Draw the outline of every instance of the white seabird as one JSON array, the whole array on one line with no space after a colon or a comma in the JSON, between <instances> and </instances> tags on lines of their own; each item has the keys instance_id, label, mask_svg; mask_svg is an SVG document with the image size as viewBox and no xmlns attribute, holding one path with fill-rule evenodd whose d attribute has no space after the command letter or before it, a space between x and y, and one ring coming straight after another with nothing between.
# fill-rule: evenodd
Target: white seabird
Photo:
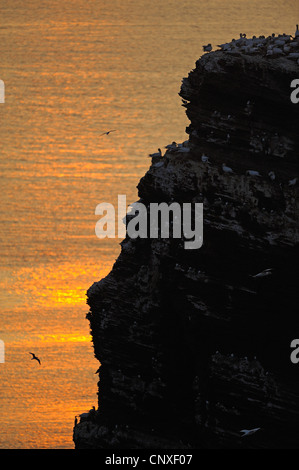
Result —
<instances>
[{"instance_id":1,"label":"white seabird","mask_svg":"<svg viewBox=\"0 0 299 470\"><path fill-rule=\"evenodd\" d=\"M171 149L175 149L177 148L177 144L174 140L172 143L173 144L169 144L165 146L165 148L171 150Z\"/></svg>"},{"instance_id":2,"label":"white seabird","mask_svg":"<svg viewBox=\"0 0 299 470\"><path fill-rule=\"evenodd\" d=\"M208 45L204 45L203 48L204 52L210 52L212 49L212 45L209 43Z\"/></svg>"},{"instance_id":3,"label":"white seabird","mask_svg":"<svg viewBox=\"0 0 299 470\"><path fill-rule=\"evenodd\" d=\"M274 41L274 44L277 46L283 46L285 45L285 41L280 39L278 39Z\"/></svg>"},{"instance_id":4,"label":"white seabird","mask_svg":"<svg viewBox=\"0 0 299 470\"><path fill-rule=\"evenodd\" d=\"M259 172L254 170L247 170L246 173L246 175L252 176L256 176L260 177L261 176Z\"/></svg>"},{"instance_id":5,"label":"white seabird","mask_svg":"<svg viewBox=\"0 0 299 470\"><path fill-rule=\"evenodd\" d=\"M271 170L268 174L269 178L273 181L275 180L275 173L272 171Z\"/></svg>"},{"instance_id":6,"label":"white seabird","mask_svg":"<svg viewBox=\"0 0 299 470\"><path fill-rule=\"evenodd\" d=\"M218 45L217 47L221 48L222 50L226 51L231 49L231 47L229 43L225 43L225 44Z\"/></svg>"},{"instance_id":7,"label":"white seabird","mask_svg":"<svg viewBox=\"0 0 299 470\"><path fill-rule=\"evenodd\" d=\"M293 178L295 179L289 180L289 186L293 186L296 185L297 181L297 178Z\"/></svg>"},{"instance_id":8,"label":"white seabird","mask_svg":"<svg viewBox=\"0 0 299 470\"><path fill-rule=\"evenodd\" d=\"M178 152L182 153L186 153L190 152L190 148L188 147L182 147L184 146L178 148Z\"/></svg>"},{"instance_id":9,"label":"white seabird","mask_svg":"<svg viewBox=\"0 0 299 470\"><path fill-rule=\"evenodd\" d=\"M205 163L209 161L208 156L207 156L203 154L202 153L201 160L204 164Z\"/></svg>"},{"instance_id":10,"label":"white seabird","mask_svg":"<svg viewBox=\"0 0 299 470\"><path fill-rule=\"evenodd\" d=\"M153 165L153 167L158 168L164 166L164 161L159 161L161 162L157 162L157 163Z\"/></svg>"},{"instance_id":11,"label":"white seabird","mask_svg":"<svg viewBox=\"0 0 299 470\"><path fill-rule=\"evenodd\" d=\"M284 54L283 53L282 49L278 47L273 47L272 52L273 50L273 54L280 55Z\"/></svg>"},{"instance_id":12,"label":"white seabird","mask_svg":"<svg viewBox=\"0 0 299 470\"><path fill-rule=\"evenodd\" d=\"M272 273L273 269L271 268L267 268L269 269L266 269L259 273L250 277L254 278L262 278L267 277L272 275Z\"/></svg>"},{"instance_id":13,"label":"white seabird","mask_svg":"<svg viewBox=\"0 0 299 470\"><path fill-rule=\"evenodd\" d=\"M232 168L228 167L224 162L222 165L222 168L223 172L228 173L233 173L233 172Z\"/></svg>"},{"instance_id":14,"label":"white seabird","mask_svg":"<svg viewBox=\"0 0 299 470\"><path fill-rule=\"evenodd\" d=\"M241 437L249 436L250 435L254 434L262 428L254 428L252 429L248 429L250 430L244 429L239 432L243 433Z\"/></svg>"}]
</instances>

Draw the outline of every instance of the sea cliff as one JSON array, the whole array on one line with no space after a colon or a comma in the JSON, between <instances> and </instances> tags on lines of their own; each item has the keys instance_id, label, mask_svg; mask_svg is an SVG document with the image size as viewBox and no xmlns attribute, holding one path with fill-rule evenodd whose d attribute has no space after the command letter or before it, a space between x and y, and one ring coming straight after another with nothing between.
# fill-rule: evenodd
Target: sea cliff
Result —
<instances>
[{"instance_id":1,"label":"sea cliff","mask_svg":"<svg viewBox=\"0 0 299 470\"><path fill-rule=\"evenodd\" d=\"M121 253L108 276L92 285L87 292L88 313L95 354L100 363L97 408L81 418L74 428L75 448L279 448L298 448L299 390L299 366L290 361L290 342L298 336L299 324L297 301L298 273L298 204L299 106L290 101L291 82L299 76L298 59L289 53L269 52L269 47L277 38L261 38L262 46L244 52L242 43L229 49L224 45L217 51L205 54L196 62L196 66L182 82L180 93L189 121L186 143L169 145L163 156L153 156L151 166L138 185L139 200L146 206L153 202L204 203L203 247L196 250L186 250L181 239L125 238L121 243ZM288 38L284 45L296 54L299 39ZM240 429L262 428L253 435L241 438Z\"/></svg>"}]
</instances>

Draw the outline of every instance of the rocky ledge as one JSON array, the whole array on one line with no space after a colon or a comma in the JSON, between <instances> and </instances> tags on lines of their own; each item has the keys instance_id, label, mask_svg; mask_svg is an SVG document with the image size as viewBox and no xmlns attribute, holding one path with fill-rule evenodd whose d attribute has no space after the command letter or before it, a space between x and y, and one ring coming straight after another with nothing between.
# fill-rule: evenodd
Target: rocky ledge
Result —
<instances>
[{"instance_id":1,"label":"rocky ledge","mask_svg":"<svg viewBox=\"0 0 299 470\"><path fill-rule=\"evenodd\" d=\"M74 440L76 448L264 448L298 448L299 390L299 366L290 361L290 342L298 336L299 322L297 307L298 253L298 202L299 106L290 102L291 81L299 77L298 58L276 53L269 54L261 49L251 51L230 50L222 45L221 50L203 55L183 82L180 93L190 122L187 132L189 138L183 144L171 143L164 153L153 154L151 167L138 184L140 201L147 206L152 202L203 202L204 232L203 246L196 250L186 250L181 239L124 238L121 253L108 276L90 287L87 293L90 310L88 314L96 359L100 360L99 376L98 407L81 417L74 429ZM252 435L241 437L241 429L261 428ZM299 37L286 39L295 51Z\"/></svg>"}]
</instances>

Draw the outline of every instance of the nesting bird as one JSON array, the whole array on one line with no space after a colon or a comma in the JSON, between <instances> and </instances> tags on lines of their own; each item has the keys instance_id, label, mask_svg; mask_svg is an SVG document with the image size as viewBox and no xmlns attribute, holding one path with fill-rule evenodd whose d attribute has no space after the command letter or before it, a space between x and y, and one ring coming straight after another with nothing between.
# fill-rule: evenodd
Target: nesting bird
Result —
<instances>
[{"instance_id":1,"label":"nesting bird","mask_svg":"<svg viewBox=\"0 0 299 470\"><path fill-rule=\"evenodd\" d=\"M247 170L246 173L246 175L251 176L255 176L259 177L261 176L259 172L254 170Z\"/></svg>"},{"instance_id":2,"label":"nesting bird","mask_svg":"<svg viewBox=\"0 0 299 470\"><path fill-rule=\"evenodd\" d=\"M161 149L159 147L158 152L151 154L149 154L149 157L161 157L162 155Z\"/></svg>"},{"instance_id":3,"label":"nesting bird","mask_svg":"<svg viewBox=\"0 0 299 470\"><path fill-rule=\"evenodd\" d=\"M177 143L174 141L173 140L172 144L169 144L165 146L166 149L170 149L175 148L177 147Z\"/></svg>"},{"instance_id":4,"label":"nesting bird","mask_svg":"<svg viewBox=\"0 0 299 470\"><path fill-rule=\"evenodd\" d=\"M228 167L224 162L222 165L222 169L224 173L233 173L233 172L232 168Z\"/></svg>"},{"instance_id":5,"label":"nesting bird","mask_svg":"<svg viewBox=\"0 0 299 470\"><path fill-rule=\"evenodd\" d=\"M202 153L201 160L203 163L207 163L209 160L208 156L207 156L203 154Z\"/></svg>"},{"instance_id":6,"label":"nesting bird","mask_svg":"<svg viewBox=\"0 0 299 470\"><path fill-rule=\"evenodd\" d=\"M272 268L268 268L257 274L250 277L257 279L260 278L264 278L272 275L273 271L273 269Z\"/></svg>"},{"instance_id":7,"label":"nesting bird","mask_svg":"<svg viewBox=\"0 0 299 470\"><path fill-rule=\"evenodd\" d=\"M297 181L297 178L293 178L295 179L289 180L289 184L287 185L292 186L296 185Z\"/></svg>"},{"instance_id":8,"label":"nesting bird","mask_svg":"<svg viewBox=\"0 0 299 470\"><path fill-rule=\"evenodd\" d=\"M233 39L230 43L221 44L217 46L223 51L229 54L238 54L255 55L259 54L273 59L284 56L289 59L294 59L295 57L290 56L291 49L299 49L299 30L297 24L297 29L295 33L295 37L285 34L280 34L277 36L273 33L272 35L267 37L263 36L247 38L245 33L240 33L240 38L237 40Z\"/></svg>"},{"instance_id":9,"label":"nesting bird","mask_svg":"<svg viewBox=\"0 0 299 470\"><path fill-rule=\"evenodd\" d=\"M211 52L212 50L212 45L209 43L208 45L204 45L203 48L204 52Z\"/></svg>"}]
</instances>

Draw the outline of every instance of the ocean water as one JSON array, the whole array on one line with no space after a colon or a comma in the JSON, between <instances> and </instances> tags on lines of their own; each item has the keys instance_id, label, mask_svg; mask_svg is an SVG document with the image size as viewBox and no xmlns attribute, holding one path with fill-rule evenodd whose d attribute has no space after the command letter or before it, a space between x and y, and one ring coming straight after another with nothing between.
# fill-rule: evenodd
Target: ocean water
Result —
<instances>
[{"instance_id":1,"label":"ocean water","mask_svg":"<svg viewBox=\"0 0 299 470\"><path fill-rule=\"evenodd\" d=\"M239 37L240 32L255 35L277 33L293 33L299 20L299 5L297 0L108 0L1 0L0 34L1 46L0 77L5 83L5 104L0 104L1 235L0 310L0 338L5 344L5 363L0 363L0 448L73 448L72 429L75 415L85 412L97 403L97 362L94 357L88 322L84 317L88 311L85 293L90 285L108 273L120 251L119 240L98 240L95 234L95 206L103 201L117 204L117 194L126 194L128 204L137 200L137 183L149 167L148 154L175 140L179 142L186 139L185 128L188 122L178 94L182 78L195 66L195 62L202 54L202 45L209 43L216 45ZM33 351L41 360L41 366L28 353ZM108 136L99 134L111 129L117 130Z\"/></svg>"}]
</instances>

